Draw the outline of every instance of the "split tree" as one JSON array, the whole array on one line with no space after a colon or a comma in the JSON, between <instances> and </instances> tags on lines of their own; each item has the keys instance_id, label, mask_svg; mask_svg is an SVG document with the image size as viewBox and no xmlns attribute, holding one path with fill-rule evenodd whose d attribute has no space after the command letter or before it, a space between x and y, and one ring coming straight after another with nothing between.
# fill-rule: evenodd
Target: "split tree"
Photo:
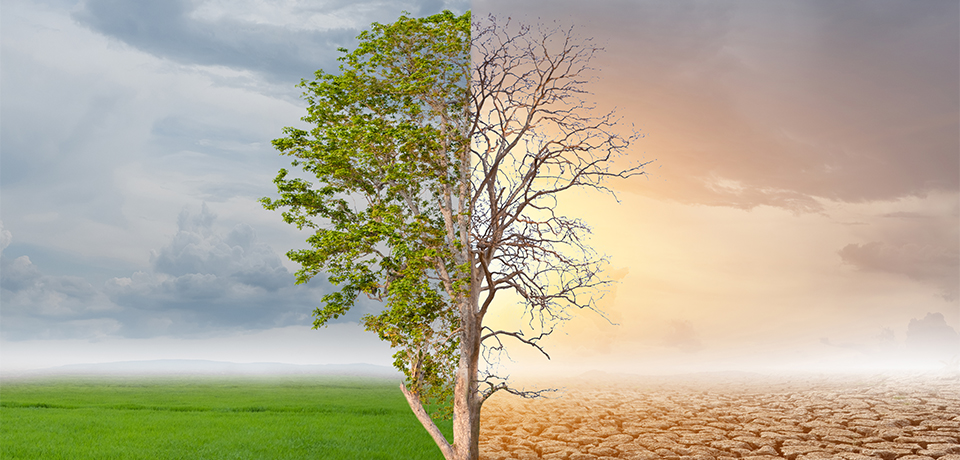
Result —
<instances>
[{"instance_id":1,"label":"split tree","mask_svg":"<svg viewBox=\"0 0 960 460\"><path fill-rule=\"evenodd\" d=\"M458 16L448 11L426 18L400 17L394 24L373 24L352 52L344 49L338 74L317 71L315 81L302 81L311 130L285 128L283 137L272 142L309 180L281 170L275 180L281 198L261 200L268 210L283 209L284 221L311 230L310 249L289 251L288 257L301 264L298 283L324 273L339 290L326 296L314 315L317 328L346 313L361 294L383 302L382 313L363 317L364 326L396 349L394 365L407 376L401 389L415 414L436 442L446 459L477 459L481 405L498 390L532 398L539 393L514 389L494 364L510 341L545 352L540 343L577 309L597 310L594 301L609 281L601 273L606 261L586 245L587 224L555 212L561 194L586 189L610 192L605 180L642 174L643 164L618 168L614 162L638 136L619 134L615 113L599 113L586 99L590 58L600 49L575 37L571 29L537 28L489 19L472 25L470 13ZM489 328L484 318L496 308L522 309L523 321L514 329ZM432 402L453 412L453 443L445 439L424 407ZM495 303L507 293L520 300L520 305Z\"/></svg>"}]
</instances>

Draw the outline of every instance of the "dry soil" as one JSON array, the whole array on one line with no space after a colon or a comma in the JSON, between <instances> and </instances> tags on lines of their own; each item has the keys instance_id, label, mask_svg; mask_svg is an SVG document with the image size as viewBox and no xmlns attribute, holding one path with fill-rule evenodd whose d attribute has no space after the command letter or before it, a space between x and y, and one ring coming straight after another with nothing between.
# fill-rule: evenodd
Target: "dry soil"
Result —
<instances>
[{"instance_id":1,"label":"dry soil","mask_svg":"<svg viewBox=\"0 0 960 460\"><path fill-rule=\"evenodd\" d=\"M960 460L960 381L956 374L909 376L874 375L868 376L764 376L748 374L704 374L680 377L615 378L606 375L566 382L563 388L548 399L527 400L507 394L497 394L485 404L482 415L481 458L490 460L513 459L689 459L708 460L785 458L791 460L832 458L843 459Z\"/></svg>"}]
</instances>

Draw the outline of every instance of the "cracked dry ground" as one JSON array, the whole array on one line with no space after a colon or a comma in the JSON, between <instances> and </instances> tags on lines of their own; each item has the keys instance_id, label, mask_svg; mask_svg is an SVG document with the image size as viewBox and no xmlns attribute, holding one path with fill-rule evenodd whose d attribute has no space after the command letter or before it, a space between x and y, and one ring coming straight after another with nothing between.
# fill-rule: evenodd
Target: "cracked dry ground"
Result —
<instances>
[{"instance_id":1,"label":"cracked dry ground","mask_svg":"<svg viewBox=\"0 0 960 460\"><path fill-rule=\"evenodd\" d=\"M727 380L714 376L698 378L647 378L619 384L573 383L553 399L525 400L508 395L498 395L485 404L482 416L480 450L482 459L558 459L571 460L646 459L705 460L785 458L791 460L833 459L923 459L960 460L960 381L956 376L916 377L774 378L741 376Z\"/></svg>"}]
</instances>

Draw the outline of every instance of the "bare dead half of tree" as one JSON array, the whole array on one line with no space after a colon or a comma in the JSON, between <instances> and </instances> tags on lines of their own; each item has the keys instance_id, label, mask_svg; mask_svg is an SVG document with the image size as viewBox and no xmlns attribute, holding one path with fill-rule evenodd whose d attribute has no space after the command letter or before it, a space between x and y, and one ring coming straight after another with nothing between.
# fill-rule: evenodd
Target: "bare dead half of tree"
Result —
<instances>
[{"instance_id":1,"label":"bare dead half of tree","mask_svg":"<svg viewBox=\"0 0 960 460\"><path fill-rule=\"evenodd\" d=\"M570 318L571 309L588 309L602 315L594 303L610 281L601 275L607 259L595 253L585 241L591 230L585 222L555 213L559 194L584 188L613 193L606 180L642 175L646 162L622 169L615 163L640 136L635 130L626 135L620 133L620 121L615 112L597 113L596 105L588 102L592 57L601 50L588 39L578 39L573 28L516 25L489 17L484 23L474 22L470 133L473 175L470 234L474 287L478 300L476 315L482 320L500 291L516 293L522 300L527 327L514 330L499 330L483 327L481 340L488 362L495 363L507 339L529 345L550 358L539 342L554 332L558 324ZM504 378L488 372L478 379L482 400L502 389L521 396L536 396L539 392L523 392L511 388Z\"/></svg>"},{"instance_id":2,"label":"bare dead half of tree","mask_svg":"<svg viewBox=\"0 0 960 460\"><path fill-rule=\"evenodd\" d=\"M557 214L559 194L585 188L614 194L607 184L609 179L623 179L643 174L644 162L623 168L617 162L640 136L636 131L620 134L620 120L615 112L598 113L595 105L587 101L591 72L590 61L600 49L588 39L579 39L571 28L519 25L490 16L484 22L474 22L472 34L472 77L466 139L470 139L470 158L461 158L462 178L469 180L469 200L462 205L470 218L466 233L470 278L470 297L461 309L461 360L459 378L469 378L465 396L459 394L462 381L458 381L454 415L477 417L483 402L500 390L524 397L537 397L550 389L529 391L511 387L508 376L499 374L498 365L510 340L533 348L550 358L540 343L576 310L587 309L603 315L595 303L610 281L602 275L607 259L595 253L588 245L589 226L578 219ZM493 304L500 293L518 295L523 309L523 324L512 330L487 327L484 320L491 308L511 308ZM470 438L475 444L480 422L460 427L455 417L455 444ZM475 447L459 458L477 458ZM476 359L483 357L486 367L479 370ZM458 402L469 411L457 411Z\"/></svg>"}]
</instances>

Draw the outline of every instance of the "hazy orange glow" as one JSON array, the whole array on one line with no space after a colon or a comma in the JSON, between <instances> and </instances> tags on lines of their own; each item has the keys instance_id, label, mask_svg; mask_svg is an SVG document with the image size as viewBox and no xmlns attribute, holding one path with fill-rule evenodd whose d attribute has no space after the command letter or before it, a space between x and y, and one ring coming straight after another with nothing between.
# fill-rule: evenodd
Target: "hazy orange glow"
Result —
<instances>
[{"instance_id":1,"label":"hazy orange glow","mask_svg":"<svg viewBox=\"0 0 960 460\"><path fill-rule=\"evenodd\" d=\"M491 0L474 3L474 14L481 18L489 12L518 21L569 24L607 49L596 62L595 98L599 111L615 109L646 136L635 144L626 163L656 160L647 167L648 175L615 184L621 203L596 193L567 194L560 199L560 209L594 226L593 247L611 257L610 275L622 282L600 303L615 326L586 311L547 343L553 362L515 350L515 372L599 368L644 373L674 370L753 369L869 369L883 367L939 367L949 354L959 328L958 287L960 200L958 196L958 98L956 72L941 61L957 62L950 33L938 35L918 25L938 22L936 11L919 12L895 26L914 33L912 41L899 36L871 17L802 4L755 7L716 4L694 6L646 2L612 2L599 5L571 2L506 2ZM910 348L908 326L930 313L943 314L944 347L937 356ZM943 27L955 34L956 20L941 20ZM877 8L876 15L893 14Z\"/></svg>"}]
</instances>

